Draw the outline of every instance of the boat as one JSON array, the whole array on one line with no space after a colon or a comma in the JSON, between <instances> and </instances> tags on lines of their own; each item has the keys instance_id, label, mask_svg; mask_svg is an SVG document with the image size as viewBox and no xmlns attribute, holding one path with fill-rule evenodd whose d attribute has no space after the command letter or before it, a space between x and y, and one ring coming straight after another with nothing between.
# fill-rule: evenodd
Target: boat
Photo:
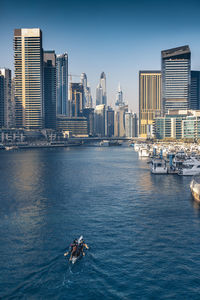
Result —
<instances>
[{"instance_id":1,"label":"boat","mask_svg":"<svg viewBox=\"0 0 200 300\"><path fill-rule=\"evenodd\" d=\"M83 250L84 248L89 249L89 247L85 244L83 240L83 236L80 236L78 240L76 240L76 241L73 245L73 247L76 246L76 249L73 255L70 255L69 262L72 262L70 263L75 264L77 260L79 260L84 254ZM71 251L64 253L64 256L66 256L71 253Z\"/></svg>"},{"instance_id":2,"label":"boat","mask_svg":"<svg viewBox=\"0 0 200 300\"><path fill-rule=\"evenodd\" d=\"M140 158L141 157L149 157L149 150L146 148L140 148L138 152Z\"/></svg>"},{"instance_id":3,"label":"boat","mask_svg":"<svg viewBox=\"0 0 200 300\"><path fill-rule=\"evenodd\" d=\"M117 141L109 141L109 146L120 146L123 144Z\"/></svg>"},{"instance_id":4,"label":"boat","mask_svg":"<svg viewBox=\"0 0 200 300\"><path fill-rule=\"evenodd\" d=\"M99 144L99 146L104 147L108 147L109 145L109 141L105 140L101 141Z\"/></svg>"},{"instance_id":5,"label":"boat","mask_svg":"<svg viewBox=\"0 0 200 300\"><path fill-rule=\"evenodd\" d=\"M183 164L181 169L179 170L178 175L185 176L191 176L200 175L200 161L193 157L190 157L192 158L186 160Z\"/></svg>"},{"instance_id":6,"label":"boat","mask_svg":"<svg viewBox=\"0 0 200 300\"><path fill-rule=\"evenodd\" d=\"M200 178L199 176L195 176L192 180L190 184L190 189L193 197L195 201L198 201L196 202L200 203Z\"/></svg>"},{"instance_id":7,"label":"boat","mask_svg":"<svg viewBox=\"0 0 200 300\"><path fill-rule=\"evenodd\" d=\"M154 174L167 174L168 172L166 164L166 161L163 159L159 158L156 158L152 159L151 173Z\"/></svg>"}]
</instances>

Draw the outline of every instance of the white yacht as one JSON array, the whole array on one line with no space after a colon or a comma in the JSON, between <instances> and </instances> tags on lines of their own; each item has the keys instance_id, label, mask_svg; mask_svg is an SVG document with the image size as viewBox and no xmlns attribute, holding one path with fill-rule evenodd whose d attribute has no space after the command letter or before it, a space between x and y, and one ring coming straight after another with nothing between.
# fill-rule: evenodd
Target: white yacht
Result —
<instances>
[{"instance_id":1,"label":"white yacht","mask_svg":"<svg viewBox=\"0 0 200 300\"><path fill-rule=\"evenodd\" d=\"M200 161L193 157L190 157L192 158L186 160L183 164L181 169L179 171L178 175L187 176L189 176L200 175Z\"/></svg>"},{"instance_id":2,"label":"white yacht","mask_svg":"<svg viewBox=\"0 0 200 300\"><path fill-rule=\"evenodd\" d=\"M149 157L149 150L146 148L140 148L138 152L140 158L141 157Z\"/></svg>"},{"instance_id":3,"label":"white yacht","mask_svg":"<svg viewBox=\"0 0 200 300\"><path fill-rule=\"evenodd\" d=\"M167 174L168 170L167 171L166 161L162 159L158 158L156 158L152 159L151 173L152 172L154 174Z\"/></svg>"},{"instance_id":4,"label":"white yacht","mask_svg":"<svg viewBox=\"0 0 200 300\"><path fill-rule=\"evenodd\" d=\"M190 188L192 195L195 201L196 200L199 204L200 202L200 177L198 176L197 176L193 178L190 184Z\"/></svg>"}]
</instances>

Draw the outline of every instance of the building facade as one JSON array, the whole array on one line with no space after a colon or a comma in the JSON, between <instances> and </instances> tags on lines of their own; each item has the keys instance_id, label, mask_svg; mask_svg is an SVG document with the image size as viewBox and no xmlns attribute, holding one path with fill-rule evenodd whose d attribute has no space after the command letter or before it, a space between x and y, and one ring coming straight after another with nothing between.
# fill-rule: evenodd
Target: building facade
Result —
<instances>
[{"instance_id":1,"label":"building facade","mask_svg":"<svg viewBox=\"0 0 200 300\"><path fill-rule=\"evenodd\" d=\"M44 118L45 122L44 127L50 129L56 129L56 58L55 51L44 51L44 61L43 63L44 69Z\"/></svg>"},{"instance_id":2,"label":"building facade","mask_svg":"<svg viewBox=\"0 0 200 300\"><path fill-rule=\"evenodd\" d=\"M43 61L42 38L42 33L39 28L27 29L14 29L14 56L15 78L15 111L16 127L23 127L29 130L35 130L43 128L43 113L44 109L43 104Z\"/></svg>"},{"instance_id":3,"label":"building facade","mask_svg":"<svg viewBox=\"0 0 200 300\"><path fill-rule=\"evenodd\" d=\"M84 117L68 117L60 115L61 116L57 116L57 130L66 131L70 132L71 134L75 136L86 137L88 136L88 126L87 119Z\"/></svg>"},{"instance_id":4,"label":"building facade","mask_svg":"<svg viewBox=\"0 0 200 300\"><path fill-rule=\"evenodd\" d=\"M190 97L190 109L195 110L199 110L200 108L200 71L191 71L191 80Z\"/></svg>"},{"instance_id":5,"label":"building facade","mask_svg":"<svg viewBox=\"0 0 200 300\"><path fill-rule=\"evenodd\" d=\"M95 109L95 134L103 137L107 135L107 120L106 109L105 104L100 104L102 105L97 105Z\"/></svg>"},{"instance_id":6,"label":"building facade","mask_svg":"<svg viewBox=\"0 0 200 300\"><path fill-rule=\"evenodd\" d=\"M68 108L68 55L67 53L63 53L65 54L57 55L56 60L56 72L57 92L56 97L57 107L57 115L63 115L67 116L69 115Z\"/></svg>"},{"instance_id":7,"label":"building facade","mask_svg":"<svg viewBox=\"0 0 200 300\"><path fill-rule=\"evenodd\" d=\"M137 137L137 115L134 113L130 112L126 112L125 115L125 133L126 137L131 137L129 138Z\"/></svg>"},{"instance_id":8,"label":"building facade","mask_svg":"<svg viewBox=\"0 0 200 300\"><path fill-rule=\"evenodd\" d=\"M83 85L80 83L72 83L71 81L69 91L69 113L70 117L78 117L82 116L83 112L84 104L84 92Z\"/></svg>"},{"instance_id":9,"label":"building facade","mask_svg":"<svg viewBox=\"0 0 200 300\"><path fill-rule=\"evenodd\" d=\"M147 138L148 138L152 137L153 133L153 125L155 117L160 115L161 111L161 72L159 71L140 71L139 74L139 133L140 137Z\"/></svg>"},{"instance_id":10,"label":"building facade","mask_svg":"<svg viewBox=\"0 0 200 300\"><path fill-rule=\"evenodd\" d=\"M3 78L3 85L4 93L3 100L4 98L3 108L2 106L3 111L2 111L4 122L3 120L4 125L3 126L7 128L11 128L14 127L13 112L13 103L11 97L12 86L11 71L10 69L2 68L0 70L0 74Z\"/></svg>"},{"instance_id":11,"label":"building facade","mask_svg":"<svg viewBox=\"0 0 200 300\"><path fill-rule=\"evenodd\" d=\"M161 52L161 60L162 82L162 108L164 113L167 113L168 110L187 109L189 108L190 100L190 95L191 73L191 54L189 46L184 46L175 48L165 50Z\"/></svg>"}]
</instances>

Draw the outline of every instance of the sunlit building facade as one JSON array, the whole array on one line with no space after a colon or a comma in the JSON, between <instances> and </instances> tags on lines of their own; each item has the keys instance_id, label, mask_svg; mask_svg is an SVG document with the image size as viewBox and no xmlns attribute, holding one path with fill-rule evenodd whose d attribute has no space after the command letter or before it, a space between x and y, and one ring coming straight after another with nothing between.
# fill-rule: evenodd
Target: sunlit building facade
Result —
<instances>
[{"instance_id":1,"label":"sunlit building facade","mask_svg":"<svg viewBox=\"0 0 200 300\"><path fill-rule=\"evenodd\" d=\"M139 133L140 137L145 138L147 138L152 137L153 133L153 124L155 117L160 115L161 111L161 72L159 71L140 71L139 74Z\"/></svg>"},{"instance_id":2,"label":"sunlit building facade","mask_svg":"<svg viewBox=\"0 0 200 300\"><path fill-rule=\"evenodd\" d=\"M43 61L42 38L42 31L38 28L31 29L14 29L14 54L15 76L15 111L16 127L23 127L29 130L35 130L43 128L43 114L44 110L43 103Z\"/></svg>"}]
</instances>

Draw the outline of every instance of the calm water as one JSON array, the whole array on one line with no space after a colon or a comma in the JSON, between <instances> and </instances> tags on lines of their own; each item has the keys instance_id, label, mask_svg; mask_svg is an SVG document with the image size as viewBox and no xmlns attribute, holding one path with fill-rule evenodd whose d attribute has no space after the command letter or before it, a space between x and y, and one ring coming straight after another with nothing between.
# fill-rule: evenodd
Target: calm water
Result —
<instances>
[{"instance_id":1,"label":"calm water","mask_svg":"<svg viewBox=\"0 0 200 300\"><path fill-rule=\"evenodd\" d=\"M81 148L0 152L0 298L7 299L147 299L200 299L200 212L191 200L189 185L191 178L151 175L145 160L139 160L133 149L122 147L111 147L109 148ZM72 267L64 257L63 254L71 241L82 233L90 248L85 257Z\"/></svg>"}]
</instances>

